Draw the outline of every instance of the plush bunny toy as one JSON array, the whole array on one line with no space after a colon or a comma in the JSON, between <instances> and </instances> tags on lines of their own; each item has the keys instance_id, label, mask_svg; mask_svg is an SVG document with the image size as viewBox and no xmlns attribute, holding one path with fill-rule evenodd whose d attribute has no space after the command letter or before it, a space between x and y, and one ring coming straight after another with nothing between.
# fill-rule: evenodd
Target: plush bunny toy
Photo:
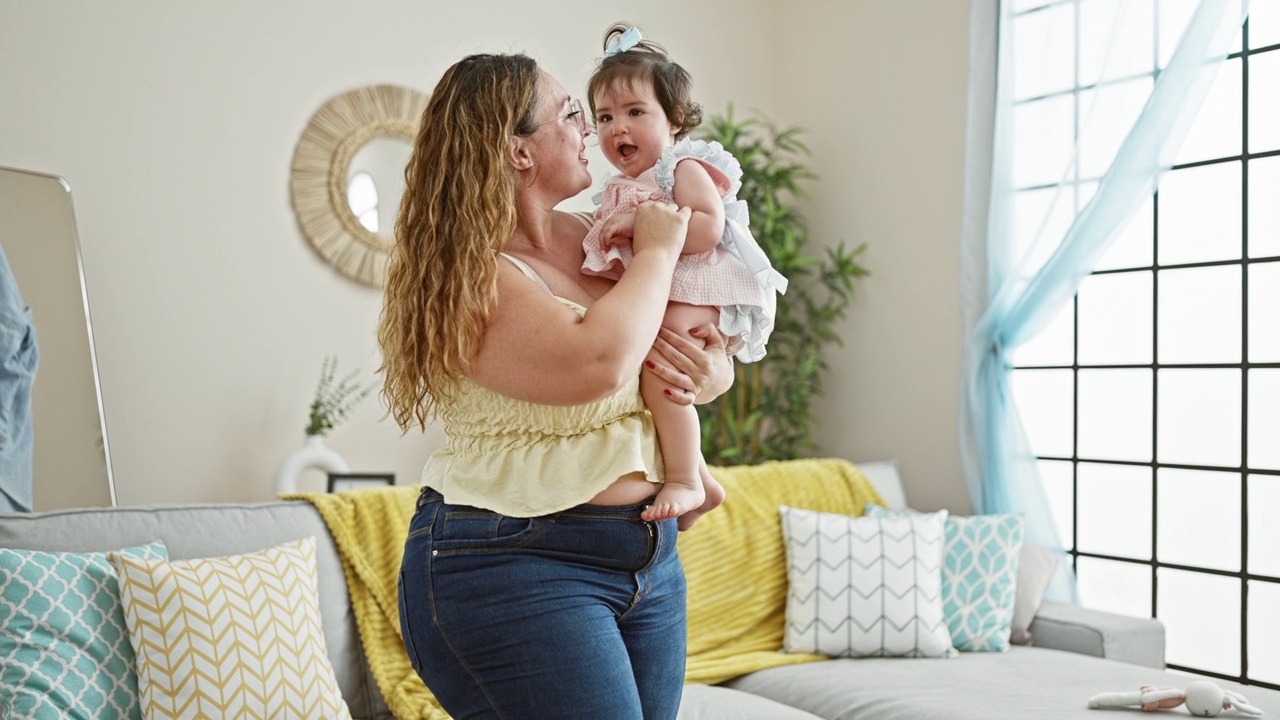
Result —
<instances>
[{"instance_id":1,"label":"plush bunny toy","mask_svg":"<svg viewBox=\"0 0 1280 720\"><path fill-rule=\"evenodd\" d=\"M1138 706L1145 712L1152 712L1185 704L1189 714L1200 717L1216 717L1224 711L1234 709L1249 716L1261 716L1264 712L1248 703L1244 697L1234 692L1225 690L1208 681L1196 681L1188 684L1185 692L1172 688L1143 685L1138 692L1106 693L1096 695L1089 700L1088 708L1116 708Z\"/></svg>"}]
</instances>

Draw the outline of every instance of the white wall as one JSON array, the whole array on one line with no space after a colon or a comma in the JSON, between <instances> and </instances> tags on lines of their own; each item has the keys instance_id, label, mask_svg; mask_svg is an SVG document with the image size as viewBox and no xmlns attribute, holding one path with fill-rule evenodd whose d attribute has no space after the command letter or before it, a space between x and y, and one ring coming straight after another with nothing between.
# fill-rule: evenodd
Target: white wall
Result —
<instances>
[{"instance_id":1,"label":"white wall","mask_svg":"<svg viewBox=\"0 0 1280 720\"><path fill-rule=\"evenodd\" d=\"M604 31L615 20L633 20L649 28L691 72L707 108L723 108L728 100L772 110L774 3L768 0L652 1L639 13L635 3L577 1L440 3L419 0L178 3L165 0L89 3L0 1L0 165L61 174L72 184L82 242L118 496L122 504L265 499L271 496L271 479L280 458L299 445L323 356L338 354L341 368L376 368L375 328L381 293L345 280L321 260L300 235L289 204L288 175L293 148L311 115L330 97L365 84L396 83L428 91L446 67L468 52L529 52L573 93L581 93ZM395 472L400 482L416 482L423 460L442 443L437 430L402 436L371 399L329 438L354 469ZM596 154L595 173L607 167Z\"/></svg>"},{"instance_id":2,"label":"white wall","mask_svg":"<svg viewBox=\"0 0 1280 720\"><path fill-rule=\"evenodd\" d=\"M869 244L861 260L873 274L858 285L856 303L840 330L845 345L826 355L831 368L820 405L818 439L827 454L857 459L899 458L909 500L915 507L969 512L969 503L960 472L957 426L960 331L959 292L959 240L962 198L968 40L968 3L954 0L876 1L808 0L787 4L778 27L779 60L774 78L780 119L807 128L819 181L810 186L812 201L807 211L814 244Z\"/></svg>"},{"instance_id":3,"label":"white wall","mask_svg":"<svg viewBox=\"0 0 1280 720\"><path fill-rule=\"evenodd\" d=\"M645 25L694 75L698 97L712 113L732 103L810 128L818 174L810 215L816 242L869 242L865 263L873 269L843 330L847 345L831 355L819 439L831 456L901 458L913 504L966 510L955 447L958 241L968 3L798 0L650 0L642 13L636 3L578 1L442 3L409 0L177 3L154 0L96 4L0 0L0 164L62 174L72 183L82 239L115 475L121 503L249 500L269 498L273 469L300 441L321 359L337 353L342 368L376 367L375 327L381 295L338 276L311 250L295 224L288 198L288 170L294 146L310 115L332 96L361 85L390 82L428 90L447 66L466 53L527 51L575 93L581 92L605 27L618 19ZM437 430L403 436L369 400L329 441L356 469L394 471L401 482L415 482L425 456L442 444ZM593 172L607 167L593 150Z\"/></svg>"}]
</instances>

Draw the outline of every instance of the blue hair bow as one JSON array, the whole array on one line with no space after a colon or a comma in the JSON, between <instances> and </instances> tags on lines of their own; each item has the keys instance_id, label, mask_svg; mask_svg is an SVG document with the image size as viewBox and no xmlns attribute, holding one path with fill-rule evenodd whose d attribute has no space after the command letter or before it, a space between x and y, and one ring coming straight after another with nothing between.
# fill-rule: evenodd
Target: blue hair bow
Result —
<instances>
[{"instance_id":1,"label":"blue hair bow","mask_svg":"<svg viewBox=\"0 0 1280 720\"><path fill-rule=\"evenodd\" d=\"M609 57L619 53L628 51L636 46L642 39L642 35L637 27L633 26L620 36L616 36L609 41L604 52L604 57Z\"/></svg>"}]
</instances>

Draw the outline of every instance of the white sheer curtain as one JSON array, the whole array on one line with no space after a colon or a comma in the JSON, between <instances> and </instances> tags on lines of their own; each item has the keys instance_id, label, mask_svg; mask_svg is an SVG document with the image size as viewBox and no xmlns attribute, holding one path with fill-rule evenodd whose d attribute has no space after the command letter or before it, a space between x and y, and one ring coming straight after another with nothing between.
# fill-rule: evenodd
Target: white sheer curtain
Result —
<instances>
[{"instance_id":1,"label":"white sheer curtain","mask_svg":"<svg viewBox=\"0 0 1280 720\"><path fill-rule=\"evenodd\" d=\"M1062 552L1062 545L1009 385L1014 352L1060 312L1106 249L1155 190L1162 174L1168 169L1247 13L1248 0L974 0L972 7L969 119L961 281L965 331L960 427L962 452L970 498L978 513L1017 512L1026 516L1028 541ZM1076 599L1071 573L1063 572L1049 592L1055 600Z\"/></svg>"}]
</instances>

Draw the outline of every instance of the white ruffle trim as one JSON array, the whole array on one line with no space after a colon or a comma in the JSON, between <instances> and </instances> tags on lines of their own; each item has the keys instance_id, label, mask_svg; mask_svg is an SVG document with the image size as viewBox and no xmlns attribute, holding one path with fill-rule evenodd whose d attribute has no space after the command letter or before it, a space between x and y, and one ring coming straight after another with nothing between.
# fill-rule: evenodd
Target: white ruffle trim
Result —
<instances>
[{"instance_id":1,"label":"white ruffle trim","mask_svg":"<svg viewBox=\"0 0 1280 720\"><path fill-rule=\"evenodd\" d=\"M696 159L715 167L726 175L730 182L729 190L725 197L726 202L736 200L736 196L741 187L742 168L739 162L716 141L707 142L686 137L664 151L654 167L656 180L660 188L670 196L674 196L674 170L679 161L690 158Z\"/></svg>"},{"instance_id":2,"label":"white ruffle trim","mask_svg":"<svg viewBox=\"0 0 1280 720\"><path fill-rule=\"evenodd\" d=\"M675 167L682 160L692 158L703 162L723 172L729 181L730 187L724 198L725 226L721 244L746 267L759 284L766 299L763 305L728 305L720 307L720 331L742 345L734 355L741 362L755 362L764 357L768 339L773 329L776 310L776 294L785 294L789 284L787 279L771 267L770 261L749 230L749 212L746 202L738 199L737 194L741 188L742 169L738 160L719 143L685 138L663 152L654 167L655 179L660 189L670 197L674 197ZM597 206L603 202L603 192L592 197ZM589 274L603 274L604 268L587 270ZM618 259L623 267L630 259Z\"/></svg>"}]
</instances>

